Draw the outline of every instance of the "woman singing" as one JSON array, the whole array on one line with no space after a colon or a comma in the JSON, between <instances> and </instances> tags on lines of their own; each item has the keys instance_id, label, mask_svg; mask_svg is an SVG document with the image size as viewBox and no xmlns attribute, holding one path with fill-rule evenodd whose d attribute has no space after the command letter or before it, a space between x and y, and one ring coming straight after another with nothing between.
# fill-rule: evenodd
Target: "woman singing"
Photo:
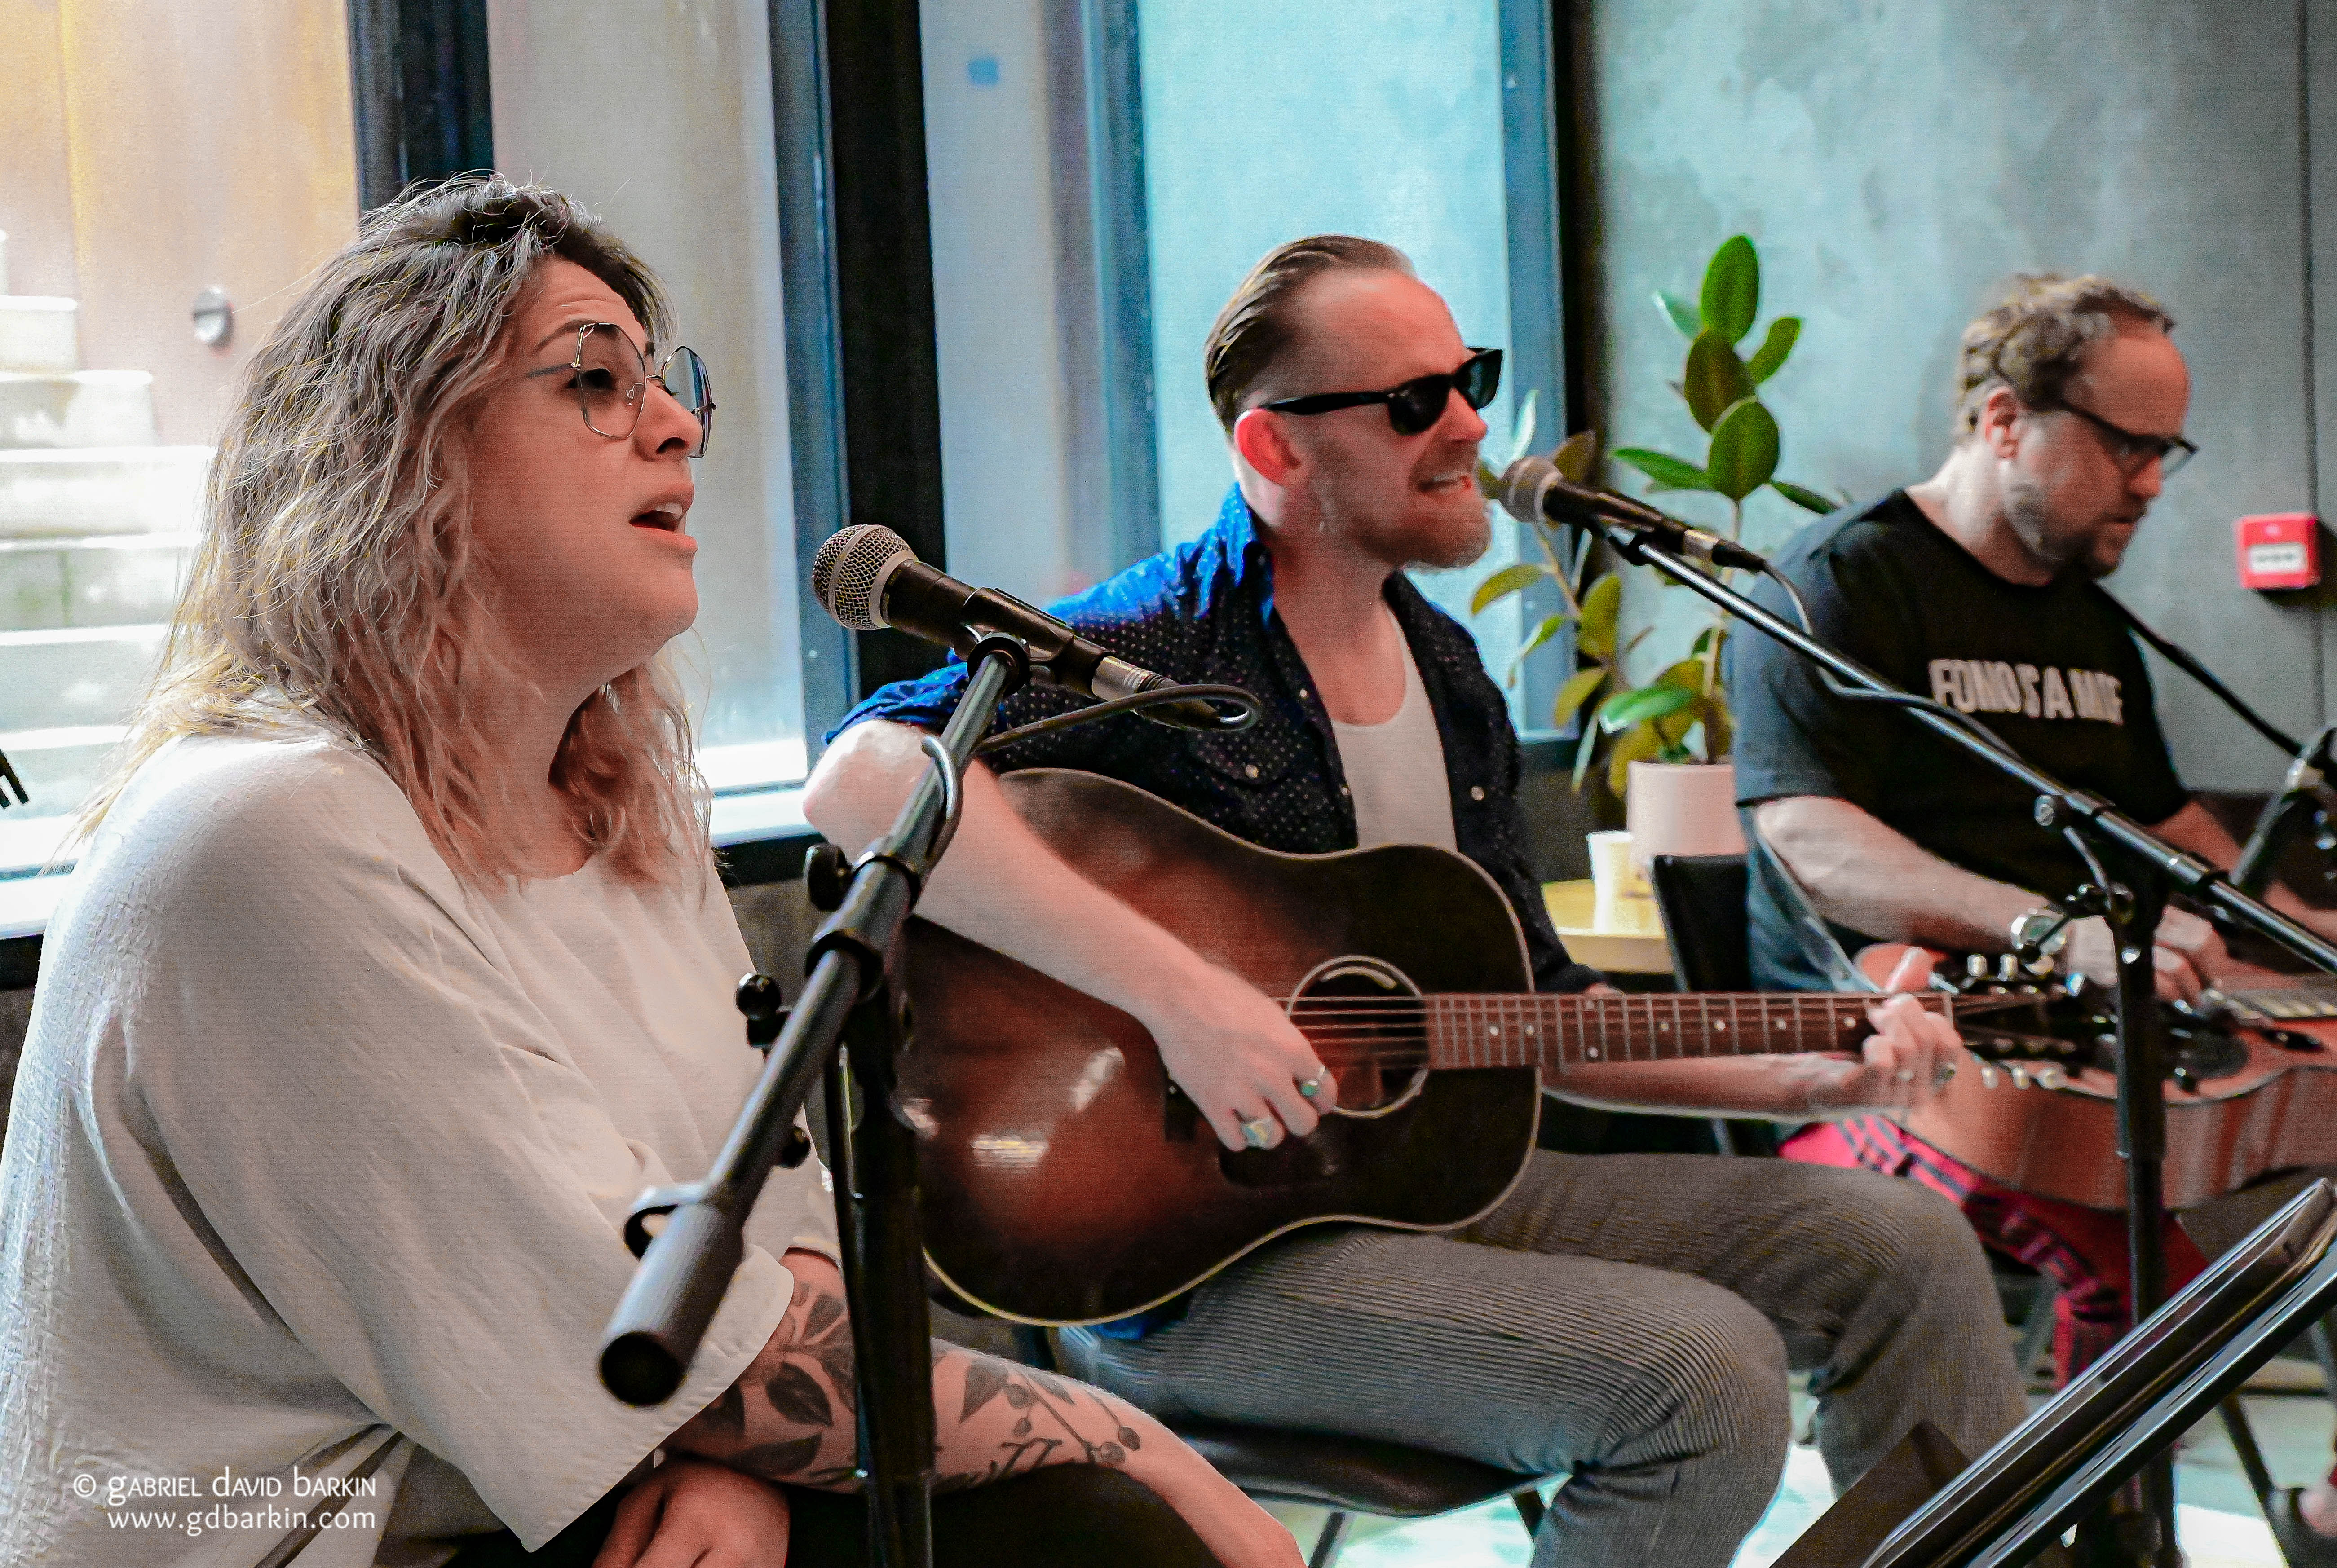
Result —
<instances>
[{"instance_id":1,"label":"woman singing","mask_svg":"<svg viewBox=\"0 0 2337 1568\"><path fill-rule=\"evenodd\" d=\"M855 1453L854 1369L826 1180L816 1163L774 1174L748 1225L749 1249L679 1395L650 1410L621 1405L595 1379L599 1335L634 1268L620 1224L641 1189L704 1172L758 1070L729 997L749 959L713 865L683 706L660 651L695 618L692 459L705 449L714 403L653 277L626 248L555 192L469 179L383 209L311 281L247 369L211 470L203 542L163 660L50 928L0 1178L0 1562L73 1564L435 1564L543 1558L612 1568L857 1562ZM940 1561L1296 1564L1288 1534L1149 1417L1094 1388L936 1345Z\"/></svg>"}]
</instances>

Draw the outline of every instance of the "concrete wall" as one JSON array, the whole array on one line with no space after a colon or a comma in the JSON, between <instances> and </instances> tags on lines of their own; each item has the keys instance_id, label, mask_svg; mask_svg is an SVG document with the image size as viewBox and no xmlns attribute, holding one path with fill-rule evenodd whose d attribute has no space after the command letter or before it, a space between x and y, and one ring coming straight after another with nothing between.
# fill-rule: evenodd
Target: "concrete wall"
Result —
<instances>
[{"instance_id":1,"label":"concrete wall","mask_svg":"<svg viewBox=\"0 0 2337 1568\"><path fill-rule=\"evenodd\" d=\"M1648 301L1657 287L1694 294L1705 257L1731 232L1752 234L1764 257L1764 310L1805 317L1800 349L1769 390L1785 434L1784 476L1868 497L1931 472L1949 448L1955 336L2007 274L2025 269L2105 271L2146 288L2169 305L2196 382L2189 430L2203 454L2170 484L2110 588L2161 629L2195 649L2279 724L2305 730L2326 717L2324 609L2242 591L2234 577L2231 520L2247 512L2314 508L2316 365L2324 405L2337 394L2337 301L2310 297L2337 277L2337 191L2322 174L2308 245L2304 128L2313 126L2322 166L2337 141L2337 4L2322 0L2066 0L2047 7L2009 0L1589 0L1583 52L1601 334L1590 346L1606 402L1589 414L1613 443L1697 452L1694 424L1668 387L1685 345ZM2184 774L2195 786L2263 787L2277 772L2278 757L2179 677L2161 670L2159 690ZM1685 597L1636 584L1628 614L1661 628L1641 649L1648 667L1675 657L1699 619ZM1805 515L1768 495L1747 508L1754 543L1778 541Z\"/></svg>"}]
</instances>

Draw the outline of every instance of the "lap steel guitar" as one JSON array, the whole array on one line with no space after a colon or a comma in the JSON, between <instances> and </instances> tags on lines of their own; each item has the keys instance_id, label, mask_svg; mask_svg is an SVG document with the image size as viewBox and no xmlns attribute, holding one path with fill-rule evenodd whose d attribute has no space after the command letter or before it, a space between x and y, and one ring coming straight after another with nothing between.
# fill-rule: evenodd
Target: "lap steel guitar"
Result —
<instances>
[{"instance_id":1,"label":"lap steel guitar","mask_svg":"<svg viewBox=\"0 0 2337 1568\"><path fill-rule=\"evenodd\" d=\"M1506 898L1473 862L1433 847L1401 845L1308 857L1259 850L1139 789L1090 774L1032 768L1001 780L1014 808L1078 872L1282 1003L1339 1081L1339 1104L1312 1135L1266 1150L1227 1151L1167 1076L1151 1037L1129 1015L928 922L912 921L904 960L914 1038L903 1060L895 1109L920 1134L924 1231L930 1264L960 1295L1004 1318L1057 1325L1121 1317L1175 1296L1273 1236L1306 1223L1344 1221L1431 1231L1464 1224L1500 1203L1533 1150L1541 1088L1578 1064L1783 1052L1854 1050L1870 1033L1871 994L1556 996L1532 994L1525 943ZM2054 1044L1964 1026L1975 1048L2030 1055ZM1948 1016L2005 1010L2004 998L1931 995L1921 1004Z\"/></svg>"}]
</instances>

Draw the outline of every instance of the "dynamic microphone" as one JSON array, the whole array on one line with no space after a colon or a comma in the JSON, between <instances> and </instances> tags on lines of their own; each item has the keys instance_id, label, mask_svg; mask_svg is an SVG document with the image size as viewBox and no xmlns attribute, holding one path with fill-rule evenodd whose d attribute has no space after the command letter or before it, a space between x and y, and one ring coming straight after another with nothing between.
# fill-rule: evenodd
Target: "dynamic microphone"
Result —
<instances>
[{"instance_id":1,"label":"dynamic microphone","mask_svg":"<svg viewBox=\"0 0 2337 1568\"><path fill-rule=\"evenodd\" d=\"M1722 567L1766 571L1766 559L1717 534L1700 529L1628 497L1569 482L1549 459L1526 455L1512 463L1501 476L1496 500L1515 518L1528 522L1539 519L1579 526L1620 528L1662 548Z\"/></svg>"},{"instance_id":2,"label":"dynamic microphone","mask_svg":"<svg viewBox=\"0 0 2337 1568\"><path fill-rule=\"evenodd\" d=\"M842 529L822 543L812 567L814 598L846 628L860 631L891 628L949 648L968 657L984 634L1004 633L1027 645L1032 677L1100 700L1112 700L1181 684L1117 657L1058 618L998 590L971 588L917 559L907 541L881 525L856 524ZM1219 732L1226 723L1208 701L1198 698L1141 708L1144 716L1180 728Z\"/></svg>"}]
</instances>

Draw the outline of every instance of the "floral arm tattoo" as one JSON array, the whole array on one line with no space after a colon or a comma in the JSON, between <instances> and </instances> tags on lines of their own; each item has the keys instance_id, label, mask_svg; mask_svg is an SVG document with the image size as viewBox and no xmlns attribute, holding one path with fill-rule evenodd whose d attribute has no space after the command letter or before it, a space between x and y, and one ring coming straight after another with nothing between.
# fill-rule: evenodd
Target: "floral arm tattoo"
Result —
<instances>
[{"instance_id":1,"label":"floral arm tattoo","mask_svg":"<svg viewBox=\"0 0 2337 1568\"><path fill-rule=\"evenodd\" d=\"M798 1268L802 1254L789 1255L797 1286L779 1329L735 1384L670 1437L666 1446L699 1454L770 1480L822 1490L857 1490L855 1349L841 1287L832 1266ZM1087 1385L935 1340L931 1353L936 1426L935 1485L944 1490L991 1483L1050 1464L1081 1463L1123 1467L1142 1443L1132 1407Z\"/></svg>"}]
</instances>

